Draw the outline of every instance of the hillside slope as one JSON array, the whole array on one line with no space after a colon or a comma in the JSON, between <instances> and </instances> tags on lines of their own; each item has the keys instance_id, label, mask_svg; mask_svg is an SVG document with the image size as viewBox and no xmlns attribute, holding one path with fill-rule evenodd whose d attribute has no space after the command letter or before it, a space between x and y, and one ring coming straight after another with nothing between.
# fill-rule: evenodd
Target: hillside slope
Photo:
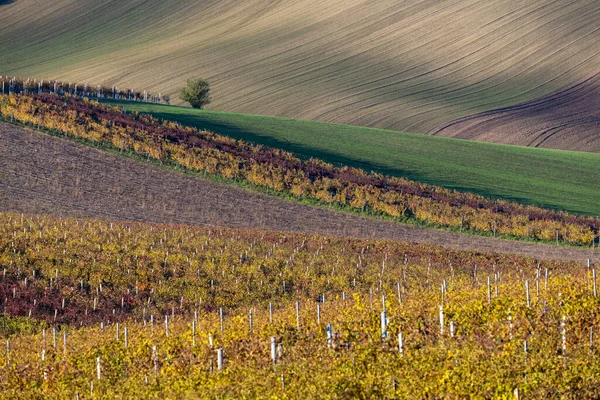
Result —
<instances>
[{"instance_id":1,"label":"hillside slope","mask_svg":"<svg viewBox=\"0 0 600 400\"><path fill-rule=\"evenodd\" d=\"M189 108L131 102L109 101L129 111L138 111L224 135L290 151L302 158L319 158L335 165L347 165L394 176L398 176L462 191L473 192L489 197L498 198L594 216L600 215L600 204L596 201L600 194L600 154L549 150L491 144L385 130L335 124L252 115L196 110Z\"/></svg>"},{"instance_id":2,"label":"hillside slope","mask_svg":"<svg viewBox=\"0 0 600 400\"><path fill-rule=\"evenodd\" d=\"M599 250L584 250L472 236L368 218L300 204L238 188L186 176L179 173L111 154L27 129L19 128L0 122L0 211L19 212L68 216L210 226L238 227L329 234L362 238L380 238L441 245L461 249L475 249L528 256L539 259L566 259L583 260L595 256Z\"/></svg>"},{"instance_id":3,"label":"hillside slope","mask_svg":"<svg viewBox=\"0 0 600 400\"><path fill-rule=\"evenodd\" d=\"M534 99L589 76L600 60L599 2L594 0L542 0L534 2L523 0L384 1L360 0L250 0L246 1L222 0L185 1L135 0L122 1L60 0L49 2L19 0L0 4L0 74L66 79L81 82L113 84L175 94L187 77L198 75L209 79L214 89L212 109L312 119L424 133L443 123L464 116Z\"/></svg>"},{"instance_id":4,"label":"hillside slope","mask_svg":"<svg viewBox=\"0 0 600 400\"><path fill-rule=\"evenodd\" d=\"M531 101L458 119L433 130L431 134L436 135L487 142L492 142L528 146L594 152L600 152L600 73L590 78L564 89Z\"/></svg>"}]
</instances>

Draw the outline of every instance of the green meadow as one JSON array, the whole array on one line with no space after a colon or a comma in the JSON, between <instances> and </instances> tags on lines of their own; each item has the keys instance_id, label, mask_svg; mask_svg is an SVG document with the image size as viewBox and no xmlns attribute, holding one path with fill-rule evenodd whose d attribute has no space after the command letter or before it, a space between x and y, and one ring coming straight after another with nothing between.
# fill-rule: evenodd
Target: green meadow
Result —
<instances>
[{"instance_id":1,"label":"green meadow","mask_svg":"<svg viewBox=\"0 0 600 400\"><path fill-rule=\"evenodd\" d=\"M111 104L118 104L127 110L151 114L158 118L167 119L235 138L287 150L303 158L315 157L337 165L347 165L463 191L475 192L488 197L499 198L587 215L600 215L600 154L492 144L346 125L254 115L198 110L182 107L140 103L107 101Z\"/></svg>"}]
</instances>

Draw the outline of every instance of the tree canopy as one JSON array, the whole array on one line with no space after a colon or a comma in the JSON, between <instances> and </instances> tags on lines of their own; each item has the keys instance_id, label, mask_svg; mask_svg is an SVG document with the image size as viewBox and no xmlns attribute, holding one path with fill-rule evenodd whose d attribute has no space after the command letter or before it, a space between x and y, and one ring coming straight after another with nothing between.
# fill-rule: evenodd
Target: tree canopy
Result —
<instances>
[{"instance_id":1,"label":"tree canopy","mask_svg":"<svg viewBox=\"0 0 600 400\"><path fill-rule=\"evenodd\" d=\"M203 107L211 102L210 95L210 88L209 83L205 79L199 78L189 78L187 81L187 85L181 90L179 98L189 103L193 108L202 109Z\"/></svg>"}]
</instances>

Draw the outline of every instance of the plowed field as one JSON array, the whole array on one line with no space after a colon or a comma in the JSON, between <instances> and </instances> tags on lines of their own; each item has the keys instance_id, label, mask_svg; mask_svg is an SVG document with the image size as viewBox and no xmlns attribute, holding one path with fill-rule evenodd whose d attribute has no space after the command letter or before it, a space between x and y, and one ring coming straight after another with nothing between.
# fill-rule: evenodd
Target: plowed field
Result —
<instances>
[{"instance_id":1,"label":"plowed field","mask_svg":"<svg viewBox=\"0 0 600 400\"><path fill-rule=\"evenodd\" d=\"M385 1L359 0L197 0L135 0L121 1L59 0L51 1L21 0L0 3L0 74L106 84L175 94L189 76L204 76L214 85L212 109L320 120L424 133L439 125L464 116L535 99L590 76L600 61L600 2L593 0L493 0L487 1L465 0L440 1L434 0Z\"/></svg>"},{"instance_id":2,"label":"plowed field","mask_svg":"<svg viewBox=\"0 0 600 400\"><path fill-rule=\"evenodd\" d=\"M584 250L478 237L367 218L320 208L316 208L226 185L183 175L177 172L108 153L34 131L0 123L0 210L5 211L70 216L209 226L239 227L285 231L321 233L362 238L382 238L421 243L440 244L455 248L520 254L539 259L559 258L581 260L595 256L599 250Z\"/></svg>"},{"instance_id":3,"label":"plowed field","mask_svg":"<svg viewBox=\"0 0 600 400\"><path fill-rule=\"evenodd\" d=\"M596 74L588 79L535 100L496 110L475 114L443 125L431 132L437 135L488 142L591 152L600 152L600 74Z\"/></svg>"}]
</instances>

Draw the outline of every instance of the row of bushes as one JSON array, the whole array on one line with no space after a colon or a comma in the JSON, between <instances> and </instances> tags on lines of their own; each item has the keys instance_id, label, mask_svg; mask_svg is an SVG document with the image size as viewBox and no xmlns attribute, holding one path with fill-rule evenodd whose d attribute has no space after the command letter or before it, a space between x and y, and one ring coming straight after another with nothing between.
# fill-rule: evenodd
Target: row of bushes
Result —
<instances>
[{"instance_id":1,"label":"row of bushes","mask_svg":"<svg viewBox=\"0 0 600 400\"><path fill-rule=\"evenodd\" d=\"M0 113L6 118L12 118L23 123L29 123L91 141L138 153L168 163L174 163L194 171L203 171L293 195L299 198L306 197L330 204L335 203L358 210L369 210L403 220L415 219L421 222L467 230L543 240L560 240L571 244L588 245L593 243L600 224L597 218L585 217L504 201L491 200L475 194L459 192L396 177L392 177L349 167L337 168L318 159L301 160L288 152L246 142L166 121L159 121L148 115L127 115L119 109L85 99L81 101L73 97L42 93L38 95L1 95L0 100Z\"/></svg>"}]
</instances>

